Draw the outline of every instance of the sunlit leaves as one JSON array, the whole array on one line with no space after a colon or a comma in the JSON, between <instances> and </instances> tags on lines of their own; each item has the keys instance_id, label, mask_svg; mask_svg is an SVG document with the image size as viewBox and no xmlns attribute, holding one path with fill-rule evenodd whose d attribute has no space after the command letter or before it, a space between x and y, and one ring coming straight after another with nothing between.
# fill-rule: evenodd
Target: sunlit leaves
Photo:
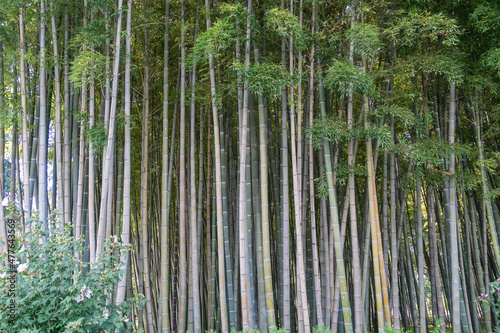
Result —
<instances>
[{"instance_id":1,"label":"sunlit leaves","mask_svg":"<svg viewBox=\"0 0 500 333\"><path fill-rule=\"evenodd\" d=\"M199 36L195 47L194 47L192 52L196 57L200 57L209 53L214 54L221 52L226 49L233 44L236 37L234 33L232 25L228 21L224 20L220 20L215 23L212 27L203 33Z\"/></svg>"},{"instance_id":2,"label":"sunlit leaves","mask_svg":"<svg viewBox=\"0 0 500 333\"><path fill-rule=\"evenodd\" d=\"M243 27L246 23L248 12L246 8L241 4L223 4L220 9L220 12L223 18L229 22L233 23L235 26L239 26Z\"/></svg>"},{"instance_id":3,"label":"sunlit leaves","mask_svg":"<svg viewBox=\"0 0 500 333\"><path fill-rule=\"evenodd\" d=\"M439 14L430 14L426 12L421 13L411 13L399 20L395 26L389 31L398 44L411 46L418 45L422 42L427 41L431 43L441 43L448 46L457 45L460 32L456 20L449 18L441 13Z\"/></svg>"},{"instance_id":4,"label":"sunlit leaves","mask_svg":"<svg viewBox=\"0 0 500 333\"><path fill-rule=\"evenodd\" d=\"M305 34L299 22L298 18L288 11L278 8L274 8L268 11L267 11L264 18L265 22L265 26L268 31L276 33L280 37L288 38L293 37L294 41L294 45L300 49L303 49L305 46Z\"/></svg>"},{"instance_id":5,"label":"sunlit leaves","mask_svg":"<svg viewBox=\"0 0 500 333\"><path fill-rule=\"evenodd\" d=\"M278 8L273 8L265 13L265 21L266 27L270 30L275 32L282 37L286 37L297 36L301 34L301 28L298 19L292 14L289 11Z\"/></svg>"},{"instance_id":6,"label":"sunlit leaves","mask_svg":"<svg viewBox=\"0 0 500 333\"><path fill-rule=\"evenodd\" d=\"M232 5L224 4L221 8L222 17L215 22L211 27L199 35L195 46L192 50L190 56L197 60L209 54L217 56L235 45L237 38L244 36L244 28L246 23L247 13L246 9L241 5ZM191 63L190 59L187 63Z\"/></svg>"},{"instance_id":7,"label":"sunlit leaves","mask_svg":"<svg viewBox=\"0 0 500 333\"><path fill-rule=\"evenodd\" d=\"M72 62L70 77L71 82L77 86L80 86L87 83L91 78L95 81L102 81L105 76L105 55L99 52L88 50L79 53ZM83 80L86 76L86 82Z\"/></svg>"},{"instance_id":8,"label":"sunlit leaves","mask_svg":"<svg viewBox=\"0 0 500 333\"><path fill-rule=\"evenodd\" d=\"M326 72L324 81L325 85L332 90L342 98L346 97L351 92L358 92L364 95L373 96L375 92L375 88L372 80L368 74L362 72L360 68L345 61L336 61Z\"/></svg>"},{"instance_id":9,"label":"sunlit leaves","mask_svg":"<svg viewBox=\"0 0 500 333\"><path fill-rule=\"evenodd\" d=\"M232 66L240 72L244 81L248 83L248 88L251 92L259 94L265 94L272 98L278 97L280 95L282 86L292 83L292 78L288 72L284 72L281 65L268 62L264 62L262 63L254 63L247 69L241 64L236 63Z\"/></svg>"},{"instance_id":10,"label":"sunlit leaves","mask_svg":"<svg viewBox=\"0 0 500 333\"><path fill-rule=\"evenodd\" d=\"M127 319L131 311L142 307L145 301L140 294L119 305L115 305L110 299L113 294L109 292L117 284L122 274L119 251L130 250L130 246L124 245L118 242L116 236L106 239L105 250L92 266L74 257L74 251L84 252L83 238L75 240L70 234L71 225L65 223L65 232L59 232L55 222L51 219L49 229L43 227L35 212L27 221L31 227L31 232L26 232L22 238L17 238L10 257L22 263L24 270L19 270L16 276L16 318L9 318L5 306L9 301L9 296L4 291L9 281L0 277L0 332L28 332L26 328L30 328L29 332L100 332L98 331L128 332L132 325ZM0 268L0 274L5 277L7 265ZM7 260L5 251L0 256L1 261ZM16 229L23 227L16 224ZM75 329L65 329L71 327Z\"/></svg>"},{"instance_id":11,"label":"sunlit leaves","mask_svg":"<svg viewBox=\"0 0 500 333\"><path fill-rule=\"evenodd\" d=\"M97 155L101 154L101 153L107 142L107 130L103 122L96 122L92 128L86 129L84 133L87 140L88 141L92 142L93 146L93 154Z\"/></svg>"}]
</instances>

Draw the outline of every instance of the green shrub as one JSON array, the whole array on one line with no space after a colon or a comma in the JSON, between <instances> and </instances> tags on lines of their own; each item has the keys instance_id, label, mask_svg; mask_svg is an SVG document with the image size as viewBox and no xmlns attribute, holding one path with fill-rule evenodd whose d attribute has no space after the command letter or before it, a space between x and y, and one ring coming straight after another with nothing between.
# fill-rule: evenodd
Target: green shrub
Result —
<instances>
[{"instance_id":1,"label":"green shrub","mask_svg":"<svg viewBox=\"0 0 500 333\"><path fill-rule=\"evenodd\" d=\"M493 311L497 317L500 316L500 305L499 301L500 297L500 278L498 278L498 279L494 281L489 283L490 289L490 293L488 294L481 294L478 298L481 302L485 302L488 306L491 306ZM500 333L500 327L496 327L494 330L495 333Z\"/></svg>"},{"instance_id":2,"label":"green shrub","mask_svg":"<svg viewBox=\"0 0 500 333\"><path fill-rule=\"evenodd\" d=\"M83 253L82 240L75 240L66 233L60 233L54 225L47 231L43 231L40 223L36 218L31 220L32 231L17 239L14 253L8 258L4 253L0 258L3 262L8 261L7 265L0 268L0 332L125 332L133 325L127 320L132 308L141 306L144 301L140 301L140 296L129 300L118 306L113 304L112 297L113 285L119 281L121 275L119 253L125 247L112 237L106 241L105 251L92 267L74 257L75 249ZM13 301L14 314L11 318L8 305ZM16 281L15 288L9 290L12 276ZM9 269L18 271L12 274Z\"/></svg>"}]
</instances>

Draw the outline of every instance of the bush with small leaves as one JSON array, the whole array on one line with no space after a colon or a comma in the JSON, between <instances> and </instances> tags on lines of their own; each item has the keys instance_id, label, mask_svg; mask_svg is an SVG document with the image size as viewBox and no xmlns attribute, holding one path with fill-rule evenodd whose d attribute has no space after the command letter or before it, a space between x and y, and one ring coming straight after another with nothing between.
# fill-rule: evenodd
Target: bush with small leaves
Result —
<instances>
[{"instance_id":1,"label":"bush with small leaves","mask_svg":"<svg viewBox=\"0 0 500 333\"><path fill-rule=\"evenodd\" d=\"M494 281L489 283L490 288L490 292L486 294L481 294L478 298L478 300L485 303L492 308L493 311L498 318L500 315L500 302L499 304L500 296L500 276L498 279ZM500 327L496 327L494 330L495 333L500 333Z\"/></svg>"},{"instance_id":2,"label":"bush with small leaves","mask_svg":"<svg viewBox=\"0 0 500 333\"><path fill-rule=\"evenodd\" d=\"M140 294L120 305L115 305L112 299L113 285L117 283L121 276L119 252L126 248L113 237L106 241L105 250L100 258L92 265L75 258L74 251L85 252L81 240L75 240L65 232L61 232L53 224L49 230L43 230L41 222L35 217L27 220L31 224L32 232L24 234L22 238L18 235L14 257L8 257L9 262L17 266L14 276L16 281L14 289L9 291L12 274L9 270L10 265L0 268L0 332L129 332L132 325L128 318L132 309L142 307L145 301ZM13 317L7 305L12 303L14 311ZM4 262L7 258L3 253L0 259Z\"/></svg>"}]
</instances>

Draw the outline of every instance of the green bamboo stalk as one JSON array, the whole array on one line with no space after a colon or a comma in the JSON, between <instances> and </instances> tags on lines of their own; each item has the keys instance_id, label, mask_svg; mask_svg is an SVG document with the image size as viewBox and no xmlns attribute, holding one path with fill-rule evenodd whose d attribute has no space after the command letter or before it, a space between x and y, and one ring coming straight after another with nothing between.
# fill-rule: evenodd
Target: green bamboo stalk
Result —
<instances>
[{"instance_id":1,"label":"green bamboo stalk","mask_svg":"<svg viewBox=\"0 0 500 333\"><path fill-rule=\"evenodd\" d=\"M179 311L178 328L180 332L186 332L187 316L187 298L188 294L187 283L187 268L186 245L186 180L185 149L185 13L185 1L181 1L181 20L182 24L181 33L181 63L180 96L180 145L179 180L179 245L180 249L179 262L179 279L180 287L179 292L180 296L179 301Z\"/></svg>"},{"instance_id":2,"label":"green bamboo stalk","mask_svg":"<svg viewBox=\"0 0 500 333\"><path fill-rule=\"evenodd\" d=\"M312 136L309 141L309 179L310 201L310 217L312 238L312 261L314 276L314 282L316 307L317 325L320 326L324 326L321 292L321 285L319 267L320 261L318 258L318 251L316 221L315 196L314 185L314 160ZM309 86L309 126L312 126L314 115L314 62L315 52L314 43L311 43L311 52L309 58L310 67ZM313 0L312 9L312 33L313 35L315 30L316 12L315 7L316 3Z\"/></svg>"},{"instance_id":3,"label":"green bamboo stalk","mask_svg":"<svg viewBox=\"0 0 500 333\"><path fill-rule=\"evenodd\" d=\"M163 94L162 134L162 167L161 190L161 231L160 240L161 244L160 265L160 295L160 311L158 329L160 332L167 333L170 331L169 296L169 240L168 236L169 232L169 206L167 186L169 180L168 161L168 128L169 94L169 57L170 15L170 0L166 0L165 19L164 48Z\"/></svg>"},{"instance_id":4,"label":"green bamboo stalk","mask_svg":"<svg viewBox=\"0 0 500 333\"><path fill-rule=\"evenodd\" d=\"M321 224L322 228L321 237L323 238L322 245L322 250L324 253L324 269L323 267L322 272L324 271L325 290L321 292L325 295L324 303L323 305L325 309L325 318L324 322L326 327L330 327L331 319L331 291L334 287L330 285L330 255L329 228L327 216L327 203L325 199L321 198L320 208L321 214ZM324 165L324 154L321 148L319 154L319 165L322 166ZM320 167L320 178L324 178L324 168Z\"/></svg>"},{"instance_id":5,"label":"green bamboo stalk","mask_svg":"<svg viewBox=\"0 0 500 333\"><path fill-rule=\"evenodd\" d=\"M433 304L433 313L436 313L436 317L441 321L440 329L445 329L445 319L440 278L438 255L439 251L437 241L436 220L435 215L434 204L433 189L428 189L428 202L427 206L428 212L428 218L430 242L429 247L431 260L430 267L432 298L436 300ZM436 327L436 323L434 320L434 324Z\"/></svg>"},{"instance_id":6,"label":"green bamboo stalk","mask_svg":"<svg viewBox=\"0 0 500 333\"><path fill-rule=\"evenodd\" d=\"M22 149L23 171L24 199L23 197L23 215L24 223L31 214L31 207L29 193L29 165L28 120L28 116L26 94L26 74L24 57L26 52L25 46L24 25L24 8L21 6L19 17L19 28L20 40L19 44L20 48L20 73L22 120ZM25 228L25 232L29 232L31 229L29 224L26 224Z\"/></svg>"},{"instance_id":7,"label":"green bamboo stalk","mask_svg":"<svg viewBox=\"0 0 500 333\"><path fill-rule=\"evenodd\" d=\"M406 256L403 258L404 262L403 266L404 266L406 274L406 283L408 291L407 293L408 295L410 306L411 315L415 328L415 332L418 333L420 332L420 327L416 323L418 322L417 307L415 303L416 295L412 266L412 263L410 249L408 234L408 224L403 221L404 243L404 249ZM401 198L406 201L406 196Z\"/></svg>"},{"instance_id":8,"label":"green bamboo stalk","mask_svg":"<svg viewBox=\"0 0 500 333\"><path fill-rule=\"evenodd\" d=\"M483 268L481 264L481 256L478 238L479 238L478 232L480 232L477 222L476 210L474 200L470 190L468 196L469 200L471 224L473 245L474 249L474 266L476 271L479 289L479 294L486 294L486 291L484 277L484 272ZM482 303L481 305L483 312L484 317L483 322L486 329L486 332L491 333L492 331L491 321L489 308L486 303Z\"/></svg>"},{"instance_id":9,"label":"green bamboo stalk","mask_svg":"<svg viewBox=\"0 0 500 333\"><path fill-rule=\"evenodd\" d=\"M204 291L204 287L206 282L206 275L203 273L206 272L206 262L203 260L204 256L204 249L203 242L204 244L203 233L204 229L203 224L203 203L204 175L204 129L205 123L204 114L205 114L203 105L200 105L200 119L198 153L199 151L198 178L198 190L197 213L197 236L196 234L197 250L199 254L197 264L199 265L200 275L199 280L200 278L199 286L201 319L200 317L201 325L201 329L204 333L207 327L206 322L207 322L206 317L207 313L202 310L206 307L206 295ZM207 201L210 201L210 196L207 196Z\"/></svg>"},{"instance_id":10,"label":"green bamboo stalk","mask_svg":"<svg viewBox=\"0 0 500 333\"><path fill-rule=\"evenodd\" d=\"M490 230L494 254L498 265L500 266L500 249L498 241L498 235L495 224L495 220L493 212L493 208L491 200L489 193L489 186L487 178L484 160L483 144L482 140L481 131L481 115L479 110L473 109L475 124L476 144L477 142L479 153L479 160L481 172L482 190L486 206L486 214L488 223Z\"/></svg>"},{"instance_id":11,"label":"green bamboo stalk","mask_svg":"<svg viewBox=\"0 0 500 333\"><path fill-rule=\"evenodd\" d=\"M228 172L227 153L225 146L226 141L225 139L224 124L222 115L220 115L221 133L220 131L221 153L221 164L222 186L222 212L224 236L224 245L226 269L227 293L227 297L229 313L229 327L231 328L235 327L236 317L236 308L234 300L233 275L232 264L232 253L230 245L229 219L228 212Z\"/></svg>"},{"instance_id":12,"label":"green bamboo stalk","mask_svg":"<svg viewBox=\"0 0 500 333\"><path fill-rule=\"evenodd\" d=\"M267 319L266 293L264 282L264 260L262 238L262 227L261 204L259 189L260 180L259 169L259 160L255 112L254 108L250 108L249 111L250 128L251 164L252 190L253 218L255 234L255 246L257 274L258 314L259 331L266 331L268 326Z\"/></svg>"},{"instance_id":13,"label":"green bamboo stalk","mask_svg":"<svg viewBox=\"0 0 500 333\"><path fill-rule=\"evenodd\" d=\"M453 332L456 333L460 332L460 293L459 295L460 287L459 265L458 256L458 225L456 209L456 203L455 170L455 155L453 152L450 157L449 171L451 174L449 181L449 223L450 235L451 283L452 287L451 290L452 300L451 304L452 324ZM452 82L450 86L450 111L448 140L451 145L455 142L456 101L455 90L455 84Z\"/></svg>"},{"instance_id":14,"label":"green bamboo stalk","mask_svg":"<svg viewBox=\"0 0 500 333\"><path fill-rule=\"evenodd\" d=\"M193 61L191 86L190 125L190 178L190 205L189 209L190 231L190 263L192 274L190 278L190 282L192 287L194 327L194 333L201 333L201 318L200 297L199 284L200 286L198 253L197 226L196 188L196 178L195 173L196 169L195 164L195 115L196 105L195 105L196 62ZM197 37L198 23L198 13L197 15L195 34L195 41Z\"/></svg>"},{"instance_id":15,"label":"green bamboo stalk","mask_svg":"<svg viewBox=\"0 0 500 333\"><path fill-rule=\"evenodd\" d=\"M248 310L249 314L249 326L253 327L258 325L258 290L255 283L258 278L257 274L255 271L257 262L254 261L255 251L254 241L255 237L252 231L252 223L254 216L252 210L252 192L251 169L251 153L250 130L248 125L246 130L249 143L246 146L246 156L250 157L246 160L245 174L246 212L246 236L247 234L246 243L246 260L248 267L248 282L247 291L249 295ZM248 112L250 114L250 110L254 110L253 101L253 95L249 95Z\"/></svg>"},{"instance_id":16,"label":"green bamboo stalk","mask_svg":"<svg viewBox=\"0 0 500 333\"><path fill-rule=\"evenodd\" d=\"M58 48L56 22L54 14L52 14L51 17L52 41L53 47L53 54L55 58L54 74L55 78L55 144L55 161L56 167L57 189L56 187L57 195L57 202L59 225L60 230L63 231L63 197L62 153L62 141L61 134L62 136L61 119L61 85L60 62ZM54 11L54 6L51 2L51 10ZM54 205L53 209L55 209Z\"/></svg>"},{"instance_id":17,"label":"green bamboo stalk","mask_svg":"<svg viewBox=\"0 0 500 333\"><path fill-rule=\"evenodd\" d=\"M209 53L210 90L211 94L213 120L214 140L215 162L215 193L216 197L217 239L217 245L219 286L221 329L223 333L229 333L227 310L226 287L226 283L224 257L224 247L223 224L222 190L221 181L222 183L221 168L221 154L218 117L215 82L215 73L213 61L213 54ZM206 15L207 30L211 28L210 15ZM210 13L209 1L205 0L205 4L207 13ZM212 250L215 250L214 245Z\"/></svg>"},{"instance_id":18,"label":"green bamboo stalk","mask_svg":"<svg viewBox=\"0 0 500 333\"><path fill-rule=\"evenodd\" d=\"M391 236L391 260L392 268L391 285L393 313L394 329L399 330L401 326L400 322L399 289L398 254L399 253L398 246L396 212L396 180L395 159L395 155L392 151L390 157L390 214ZM394 122L394 117L391 117L391 132L392 140L395 141Z\"/></svg>"},{"instance_id":19,"label":"green bamboo stalk","mask_svg":"<svg viewBox=\"0 0 500 333\"><path fill-rule=\"evenodd\" d=\"M285 84L281 90L281 162L282 166L281 171L282 187L281 185L282 199L281 210L282 214L281 247L281 251L280 270L283 274L281 286L282 296L280 300L280 317L282 317L281 325L289 332L291 331L291 298L290 253L290 244L289 235L290 215L289 192L289 186L288 175L289 171L288 162L288 133L287 90ZM282 71L286 72L286 50L285 37L281 37L281 49ZM281 9L284 10L285 4L285 0L281 0Z\"/></svg>"},{"instance_id":20,"label":"green bamboo stalk","mask_svg":"<svg viewBox=\"0 0 500 333\"><path fill-rule=\"evenodd\" d=\"M45 56L45 4L43 0L40 0L40 15L41 19L40 26L40 66L39 73L40 78L39 85L40 107L39 139L38 158L38 203L39 217L42 224L42 228L45 229L47 225L48 212L47 203L47 125L47 102Z\"/></svg>"},{"instance_id":21,"label":"green bamboo stalk","mask_svg":"<svg viewBox=\"0 0 500 333\"><path fill-rule=\"evenodd\" d=\"M416 185L416 200L417 208L416 206L417 224L417 249L418 257L417 261L418 269L418 276L419 298L419 318L420 332L424 333L427 331L426 318L426 313L425 294L424 287L425 283L424 274L424 242L423 238L422 215L422 211L421 188L420 181L418 178Z\"/></svg>"},{"instance_id":22,"label":"green bamboo stalk","mask_svg":"<svg viewBox=\"0 0 500 333\"><path fill-rule=\"evenodd\" d=\"M97 233L96 257L99 257L103 250L104 238L104 229L106 222L106 210L108 202L106 192L107 194L110 183L109 176L111 166L114 136L116 112L118 100L118 75L120 59L122 11L122 0L118 0L115 42L115 56L113 66L113 75L112 88L111 90L112 96L109 119L109 127L106 147L105 152L105 157L103 163L102 191L100 207L98 232ZM111 203L111 199L110 197L109 203Z\"/></svg>"},{"instance_id":23,"label":"green bamboo stalk","mask_svg":"<svg viewBox=\"0 0 500 333\"><path fill-rule=\"evenodd\" d=\"M345 270L343 250L341 244L340 229L338 215L337 200L333 180L330 150L330 146L326 140L324 140L323 145L325 160L327 184L328 184L328 193L330 208L330 215L332 226L331 232L332 232L335 249L335 255L339 280L340 289L342 304L343 316L345 331L349 333L353 331L351 316L351 311L348 293L348 289ZM319 90L320 106L322 119L326 120L326 112L324 102L324 90L322 81L320 81L318 86Z\"/></svg>"},{"instance_id":24,"label":"green bamboo stalk","mask_svg":"<svg viewBox=\"0 0 500 333\"><path fill-rule=\"evenodd\" d=\"M130 59L131 41L131 23L132 1L127 0L126 45L125 74L125 91L124 112L125 118L124 141L124 162L123 185L123 218L121 232L121 240L125 246L130 244L130 211L131 207L130 196L131 172L131 133L130 112L131 108L130 81L130 71L131 63ZM130 254L123 249L120 253L121 270L123 270L123 274L118 282L116 298L116 304L119 305L124 302L127 288L127 278L129 270L128 266ZM89 173L93 168L93 164L90 159L89 164ZM89 194L89 211L91 208L90 192ZM94 187L92 181L89 185L89 190ZM95 231L89 228L89 234Z\"/></svg>"}]
</instances>

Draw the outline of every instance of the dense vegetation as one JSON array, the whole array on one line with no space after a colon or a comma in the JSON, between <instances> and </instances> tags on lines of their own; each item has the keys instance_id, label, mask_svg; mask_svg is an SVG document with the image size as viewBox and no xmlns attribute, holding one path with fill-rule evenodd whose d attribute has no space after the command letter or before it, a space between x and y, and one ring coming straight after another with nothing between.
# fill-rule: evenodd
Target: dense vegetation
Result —
<instances>
[{"instance_id":1,"label":"dense vegetation","mask_svg":"<svg viewBox=\"0 0 500 333\"><path fill-rule=\"evenodd\" d=\"M0 200L11 209L0 209L0 234L2 254L0 318L7 317L9 248L14 246L18 273L16 326L1 328L31 332L143 330L147 332L187 332L246 330L302 332L331 332L414 331L492 332L499 327L500 245L500 151L500 4L492 0L441 1L267 0L226 1L198 0L115 0L51 1L1 0L0 9ZM10 225L9 218L16 220L16 242L9 241ZM39 288L49 293L38 299Z\"/></svg>"}]
</instances>

